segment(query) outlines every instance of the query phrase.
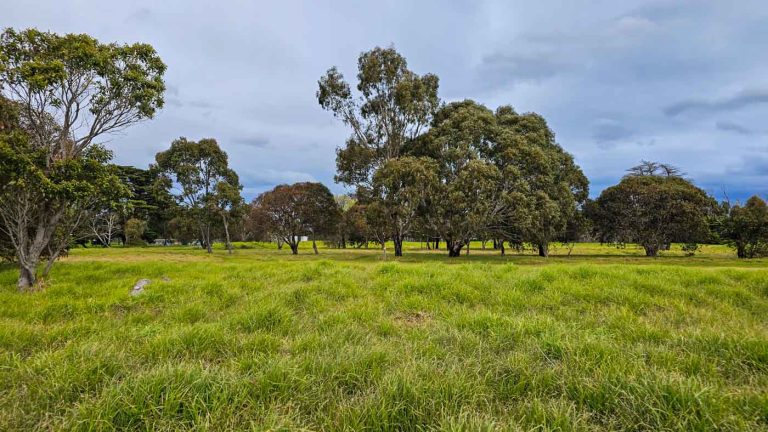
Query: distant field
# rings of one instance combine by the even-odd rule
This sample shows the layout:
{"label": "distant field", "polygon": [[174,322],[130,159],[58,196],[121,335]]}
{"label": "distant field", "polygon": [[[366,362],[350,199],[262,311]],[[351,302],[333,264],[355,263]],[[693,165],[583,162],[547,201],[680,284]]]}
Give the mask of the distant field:
{"label": "distant field", "polygon": [[[551,259],[509,252],[506,257],[473,243],[469,256],[448,259],[446,251],[425,251],[412,242],[401,259],[383,258],[380,249],[322,249],[316,257],[307,243],[298,257],[267,244],[240,244],[232,257],[219,247],[212,256],[188,247],[77,249],[55,267],[43,293],[17,294],[15,268],[0,266],[0,430],[532,430],[768,430],[768,260],[737,260],[730,248],[708,245],[696,257],[685,257],[678,247],[658,258],[645,258],[638,247],[622,249],[592,244],[578,244],[569,258],[564,248],[554,249]],[[130,298],[130,289],[139,278],[152,279],[143,295]]]}

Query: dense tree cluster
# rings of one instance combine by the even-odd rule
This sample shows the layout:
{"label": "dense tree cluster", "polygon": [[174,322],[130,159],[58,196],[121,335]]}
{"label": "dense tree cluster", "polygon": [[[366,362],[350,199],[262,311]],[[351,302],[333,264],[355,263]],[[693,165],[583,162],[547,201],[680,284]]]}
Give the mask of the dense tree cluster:
{"label": "dense tree cluster", "polygon": [[588,181],[570,156],[556,143],[554,135],[542,117],[533,113],[519,114],[509,106],[500,107],[495,112],[470,100],[443,105],[437,97],[438,79],[430,74],[421,77],[408,70],[406,60],[392,48],[378,48],[360,55],[358,62],[358,96],[334,67],[319,81],[318,102],[351,128],[352,134],[337,154],[338,181],[356,187],[356,199],[365,209],[368,226],[376,228],[369,235],[381,244],[392,239],[396,255],[402,255],[402,240],[418,231],[421,235],[445,239],[450,256],[458,256],[462,248],[473,238],[493,238],[496,245],[532,243],[542,256],[547,256],[550,243],[566,235],[568,224],[585,202],[588,192]]}
{"label": "dense tree cluster", "polygon": [[443,103],[438,96],[439,80],[434,74],[417,75],[394,48],[377,48],[359,55],[355,90],[334,66],[318,81],[317,101],[350,129],[349,139],[337,151],[337,182],[353,188],[355,193],[334,197],[325,185],[309,182],[278,186],[245,205],[238,175],[230,168],[227,154],[212,137],[194,141],[179,137],[146,169],[110,164],[112,154],[96,142],[100,138],[152,117],[163,105],[165,66],[150,45],[103,44],[86,35],[59,35],[31,30],[4,30],[0,38],[0,257],[19,266],[18,289],[25,290],[35,285],[41,263],[44,276],[73,243],[145,245],[154,242],[196,242],[210,253],[214,242],[222,239],[231,254],[234,240],[273,241],[297,254],[302,239],[310,240],[316,254],[319,240],[338,247],[365,247],[374,242],[384,250],[391,241],[396,256],[402,255],[405,239],[424,240],[430,249],[443,243],[450,257],[458,257],[474,239],[492,243],[503,255],[508,246],[519,250],[528,247],[547,257],[553,241],[571,245],[584,238],[619,244],[637,243],[652,257],[676,243],[685,243],[692,252],[697,242],[726,242],[744,259],[768,255],[768,205],[756,195],[742,205],[719,204],[672,165],[645,161],[632,169],[617,185],[605,189],[595,201],[588,200],[588,181],[570,154],[562,149],[544,118],[536,113],[519,113],[508,105],[493,110],[471,100]]}

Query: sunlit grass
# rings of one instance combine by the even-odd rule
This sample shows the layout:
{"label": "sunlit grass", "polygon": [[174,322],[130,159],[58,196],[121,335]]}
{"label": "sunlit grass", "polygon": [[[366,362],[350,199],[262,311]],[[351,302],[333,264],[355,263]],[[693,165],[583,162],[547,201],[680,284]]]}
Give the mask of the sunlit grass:
{"label": "sunlit grass", "polygon": [[[503,257],[474,245],[468,257],[449,259],[444,252],[417,251],[419,244],[410,244],[403,259],[383,258],[381,250],[325,249],[316,257],[309,246],[297,257],[268,245],[248,245],[230,257],[220,248],[211,256],[196,248],[77,249],[56,267],[41,293],[17,294],[14,287],[15,269],[2,267],[0,276],[0,430],[171,430],[186,429],[219,430],[400,430],[437,429],[460,430],[558,429],[565,430],[768,430],[768,272],[765,261],[738,261],[727,248],[712,246],[690,259],[677,250],[655,260],[642,257],[642,250],[578,244],[571,257],[557,256],[544,260],[529,254]],[[140,277],[153,280],[140,297],[129,297],[130,288]]]}

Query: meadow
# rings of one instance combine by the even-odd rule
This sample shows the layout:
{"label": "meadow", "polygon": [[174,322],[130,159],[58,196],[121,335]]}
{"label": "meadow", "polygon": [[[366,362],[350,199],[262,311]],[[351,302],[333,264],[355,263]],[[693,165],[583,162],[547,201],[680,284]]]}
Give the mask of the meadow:
{"label": "meadow", "polygon": [[[266,244],[240,244],[231,257],[220,247],[211,255],[192,247],[102,248],[75,249],[57,265],[40,293],[17,294],[15,268],[0,266],[0,430],[740,430],[768,430],[768,260],[736,260],[733,251],[723,246],[705,246],[700,254],[688,258],[677,247],[658,258],[645,258],[639,248],[578,244],[569,257],[565,248],[556,248],[549,259],[511,252],[505,257],[474,244],[469,255],[449,259],[445,251],[428,251],[413,242],[400,259],[384,258],[379,249],[322,249],[314,256],[308,243],[297,257]],[[141,277],[152,280],[140,296],[129,296],[132,287]]]}

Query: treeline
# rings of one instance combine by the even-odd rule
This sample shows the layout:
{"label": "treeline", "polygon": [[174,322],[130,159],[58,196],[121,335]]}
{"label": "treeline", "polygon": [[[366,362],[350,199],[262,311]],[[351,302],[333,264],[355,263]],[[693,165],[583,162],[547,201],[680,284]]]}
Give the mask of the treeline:
{"label": "treeline", "polygon": [[56,260],[74,243],[101,245],[181,242],[198,244],[210,253],[214,240],[222,238],[231,254],[233,240],[269,240],[298,253],[299,241],[311,241],[316,254],[318,240],[339,247],[394,244],[394,255],[401,256],[405,239],[418,239],[436,247],[441,243],[454,258],[474,240],[490,241],[504,255],[506,248],[533,247],[546,258],[552,243],[596,239],[603,242],[641,244],[650,257],[680,241],[692,254],[700,242],[728,242],[742,259],[768,254],[768,213],[764,200],[753,196],[743,206],[717,202],[671,166],[645,161],[593,201],[588,199],[588,181],[570,154],[563,150],[542,115],[516,112],[510,105],[491,109],[471,100],[443,103],[438,96],[439,80],[434,74],[417,75],[393,48],[376,48],[360,55],[354,88],[335,67],[320,78],[316,95],[320,106],[349,127],[350,137],[338,148],[336,181],[355,190],[350,196],[335,197],[320,183],[283,184],[247,203],[242,199],[240,180],[215,139],[177,139],[146,169],[112,165],[112,154],[98,143],[106,136],[153,117],[163,106],[165,64],[147,44],[103,44],[89,36],[6,29],[0,36],[0,255],[19,265],[19,290],[35,287],[40,269],[45,277]]}

